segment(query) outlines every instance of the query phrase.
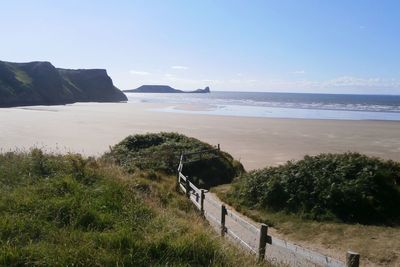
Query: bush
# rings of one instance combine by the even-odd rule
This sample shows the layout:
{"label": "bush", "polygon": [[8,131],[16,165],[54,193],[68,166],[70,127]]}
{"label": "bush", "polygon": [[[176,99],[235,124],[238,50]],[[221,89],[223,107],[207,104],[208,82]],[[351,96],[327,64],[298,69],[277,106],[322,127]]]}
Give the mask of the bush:
{"label": "bush", "polygon": [[[103,158],[112,160],[123,167],[129,172],[133,173],[137,171],[150,171],[161,172],[167,174],[176,174],[180,158],[182,152],[189,153],[213,148],[209,145],[194,138],[187,137],[183,135],[175,133],[142,134],[129,136],[113,147]],[[238,162],[234,160],[232,156],[227,153],[215,151],[211,153],[207,153],[203,155],[202,160],[184,165],[183,173],[188,176],[196,184],[201,187],[206,188],[217,185],[231,182],[234,178],[244,171],[243,166]]]}
{"label": "bush", "polygon": [[255,171],[242,175],[229,194],[230,198],[239,198],[242,205],[275,211],[281,211],[298,214],[308,218],[320,220],[328,219],[367,224],[398,224],[400,220],[400,164],[392,161],[385,161],[356,153],[346,153],[344,154],[323,154],[313,157],[307,156],[301,161],[288,163],[278,167],[271,167]]}

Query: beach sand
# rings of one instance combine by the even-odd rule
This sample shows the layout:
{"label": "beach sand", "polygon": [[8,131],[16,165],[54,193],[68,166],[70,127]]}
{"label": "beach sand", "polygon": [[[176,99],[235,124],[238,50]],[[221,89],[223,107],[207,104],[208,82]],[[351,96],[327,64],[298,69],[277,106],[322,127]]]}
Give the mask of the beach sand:
{"label": "beach sand", "polygon": [[157,112],[150,110],[164,107],[158,104],[142,103],[80,103],[66,106],[43,106],[0,109],[0,148],[3,152],[17,149],[28,149],[32,147],[38,147],[57,152],[77,152],[86,155],[99,156],[125,137],[130,134],[166,131],[174,131],[198,138],[211,144],[221,144],[221,148],[240,160],[248,170],[273,165],[277,165],[293,159],[301,159],[305,154],[313,155],[323,152],[338,152],[355,151],[387,159],[400,160],[400,122],[384,121],[305,120],[301,119],[280,119],[201,115],[192,114]]}

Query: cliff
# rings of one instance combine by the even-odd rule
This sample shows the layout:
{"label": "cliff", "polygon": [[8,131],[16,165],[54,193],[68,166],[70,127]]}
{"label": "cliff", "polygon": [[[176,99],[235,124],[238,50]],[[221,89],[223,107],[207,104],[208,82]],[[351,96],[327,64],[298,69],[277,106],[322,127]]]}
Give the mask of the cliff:
{"label": "cliff", "polygon": [[106,70],[97,69],[77,70],[58,69],[48,62],[15,63],[0,61],[0,107],[24,106],[29,105],[50,105],[65,104],[77,102],[112,102],[127,101],[126,96],[117,88],[113,84],[111,78],[107,75]]}
{"label": "cliff", "polygon": [[125,90],[122,92],[137,93],[210,93],[210,91],[209,87],[207,87],[203,89],[199,89],[192,91],[185,91],[173,88],[169,86],[165,85],[143,85],[135,89]]}

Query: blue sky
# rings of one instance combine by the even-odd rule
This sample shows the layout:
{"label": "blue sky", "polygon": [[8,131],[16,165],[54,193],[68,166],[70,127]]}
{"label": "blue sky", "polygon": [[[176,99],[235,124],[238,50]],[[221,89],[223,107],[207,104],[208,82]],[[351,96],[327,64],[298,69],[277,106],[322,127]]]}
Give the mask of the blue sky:
{"label": "blue sky", "polygon": [[46,60],[58,67],[71,68],[105,68],[119,89],[135,88],[143,84],[165,84],[184,89],[193,89],[209,86],[215,90],[338,93],[400,94],[400,1],[340,1],[284,0],[278,1],[188,0],[84,1],[2,0],[0,4],[0,60],[20,62]]}

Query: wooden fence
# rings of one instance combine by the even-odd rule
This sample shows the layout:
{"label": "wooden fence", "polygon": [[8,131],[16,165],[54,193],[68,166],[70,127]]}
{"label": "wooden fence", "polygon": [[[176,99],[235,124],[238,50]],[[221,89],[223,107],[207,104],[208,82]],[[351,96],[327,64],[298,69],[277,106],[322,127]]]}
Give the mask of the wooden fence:
{"label": "wooden fence", "polygon": [[315,266],[338,267],[359,267],[359,254],[354,252],[348,251],[346,255],[346,262],[341,261],[302,247],[281,239],[276,238],[268,234],[268,226],[264,224],[257,225],[244,219],[240,214],[226,207],[225,204],[216,199],[206,190],[197,188],[182,172],[184,163],[193,162],[189,157],[197,157],[197,160],[201,160],[201,154],[221,149],[219,146],[214,149],[206,150],[188,154],[182,154],[178,168],[178,188],[183,191],[200,212],[219,233],[235,242],[249,252],[255,255],[261,260],[265,259],[273,263],[282,264],[290,266]]}

